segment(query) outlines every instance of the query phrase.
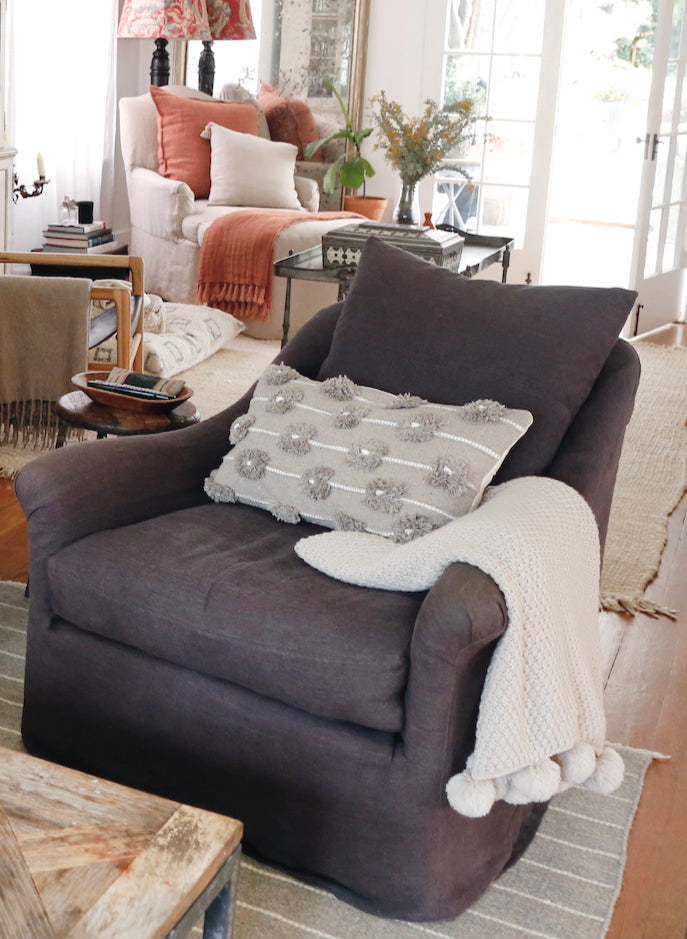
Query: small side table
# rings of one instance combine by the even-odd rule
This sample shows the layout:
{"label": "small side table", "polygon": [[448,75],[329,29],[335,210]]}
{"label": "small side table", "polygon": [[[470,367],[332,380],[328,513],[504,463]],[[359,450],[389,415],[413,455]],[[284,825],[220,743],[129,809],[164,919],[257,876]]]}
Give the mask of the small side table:
{"label": "small side table", "polygon": [[[293,253],[274,262],[274,274],[287,279],[282,327],[283,331],[281,346],[286,344],[290,327],[291,288],[291,279],[311,280],[338,284],[338,300],[345,299],[357,269],[357,265],[324,266],[321,246],[315,246],[297,253]],[[447,225],[437,227],[464,235],[465,241],[461,256],[459,274],[467,277],[471,277],[493,264],[500,264],[502,269],[501,282],[506,283],[511,251],[514,242],[512,238],[499,236],[482,236],[464,232],[459,229]]]}
{"label": "small side table", "polygon": [[77,390],[64,395],[56,402],[55,410],[61,422],[56,446],[60,447],[64,445],[68,425],[97,432],[98,440],[108,435],[123,436],[133,436],[160,433],[183,428],[197,423],[200,419],[199,411],[193,403],[189,400],[168,411],[139,411],[123,408],[115,408],[93,401],[84,392]]}

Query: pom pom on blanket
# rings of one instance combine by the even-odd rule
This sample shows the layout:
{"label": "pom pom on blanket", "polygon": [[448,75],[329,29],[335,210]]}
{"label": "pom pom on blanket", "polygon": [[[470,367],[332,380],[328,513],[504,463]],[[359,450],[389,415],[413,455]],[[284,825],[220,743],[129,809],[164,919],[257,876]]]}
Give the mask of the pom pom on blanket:
{"label": "pom pom on blanket", "polygon": [[450,805],[456,812],[469,817],[481,817],[487,815],[491,809],[497,797],[497,786],[493,780],[475,780],[468,771],[452,776],[446,786],[446,794]]}
{"label": "pom pom on blanket", "polygon": [[534,802],[544,802],[573,785],[583,784],[587,788],[598,793],[607,794],[615,790],[622,782],[624,770],[622,758],[607,745],[598,758],[591,743],[580,743],[569,750],[535,765],[527,766],[508,775],[494,779],[474,779],[471,770],[473,759],[471,755],[464,771],[451,777],[446,786],[446,794],[450,805],[457,812],[468,817],[482,817],[488,814],[496,801],[502,799],[509,804],[522,805]]}
{"label": "pom pom on blanket", "polygon": [[531,802],[539,802],[548,801],[559,789],[561,778],[560,766],[551,759],[547,759],[539,764],[525,767],[509,775],[510,786],[504,800],[511,804],[527,804]]}
{"label": "pom pom on blanket", "polygon": [[606,746],[596,762],[596,767],[593,773],[584,783],[585,787],[592,791],[603,794],[607,794],[614,791],[622,782],[624,771],[623,761],[617,752]]}
{"label": "pom pom on blanket", "polygon": [[560,764],[562,782],[570,786],[579,785],[592,776],[596,767],[596,754],[593,746],[588,743],[581,743],[569,750],[557,755],[554,759]]}

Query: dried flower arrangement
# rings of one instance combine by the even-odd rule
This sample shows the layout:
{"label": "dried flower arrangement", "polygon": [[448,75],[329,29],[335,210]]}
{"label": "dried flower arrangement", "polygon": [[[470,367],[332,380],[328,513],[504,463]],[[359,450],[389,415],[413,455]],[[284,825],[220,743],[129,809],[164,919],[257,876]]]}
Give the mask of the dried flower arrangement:
{"label": "dried flower arrangement", "polygon": [[425,100],[422,114],[418,117],[407,117],[397,102],[387,98],[386,93],[381,91],[371,99],[373,121],[376,125],[379,138],[374,149],[382,149],[387,160],[398,172],[403,182],[412,186],[441,167],[455,170],[467,177],[460,164],[443,162],[463,144],[472,138],[474,121],[477,117],[475,103],[469,98],[459,101],[447,108],[441,109],[433,99]]}

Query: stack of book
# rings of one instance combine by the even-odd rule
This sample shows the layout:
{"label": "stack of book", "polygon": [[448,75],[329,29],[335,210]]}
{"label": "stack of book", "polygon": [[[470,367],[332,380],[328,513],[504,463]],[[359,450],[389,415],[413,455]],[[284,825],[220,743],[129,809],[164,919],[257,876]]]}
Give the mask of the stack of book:
{"label": "stack of book", "polygon": [[118,249],[119,243],[115,241],[112,231],[104,221],[95,221],[91,223],[67,225],[57,224],[49,224],[43,233],[43,250],[52,253],[83,253],[88,254],[113,253]]}

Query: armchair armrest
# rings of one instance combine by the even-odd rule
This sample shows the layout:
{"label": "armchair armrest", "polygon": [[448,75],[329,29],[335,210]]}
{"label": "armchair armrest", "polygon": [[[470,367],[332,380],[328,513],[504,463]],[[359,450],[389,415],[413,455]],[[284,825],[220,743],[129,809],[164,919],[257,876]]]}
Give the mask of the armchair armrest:
{"label": "armchair armrest", "polygon": [[215,417],[188,428],[150,436],[109,439],[76,444],[48,453],[27,464],[17,475],[15,482],[16,493],[29,524],[31,570],[62,547],[105,528],[117,528],[204,502],[203,482],[206,475],[219,464],[229,445],[229,431],[232,421],[248,408],[248,394]]}
{"label": "armchair armrest", "polygon": [[134,167],[127,175],[127,185],[129,198],[131,222],[133,226],[150,234],[168,240],[184,240],[181,227],[183,219],[194,211],[194,194],[186,183],[165,178],[152,170],[141,167]]}
{"label": "armchair armrest", "polygon": [[508,622],[507,607],[502,593],[491,577],[476,567],[458,561],[448,567],[427,594],[417,618],[410,648],[410,669],[406,697],[406,721],[403,737],[404,754],[424,779],[443,787],[452,774],[462,769],[474,745],[474,733],[482,690],[495,645],[505,630]]}
{"label": "armchair armrest", "polygon": [[294,180],[297,196],[302,206],[309,212],[317,212],[320,204],[320,192],[318,184],[316,180],[303,176],[295,175]]}

